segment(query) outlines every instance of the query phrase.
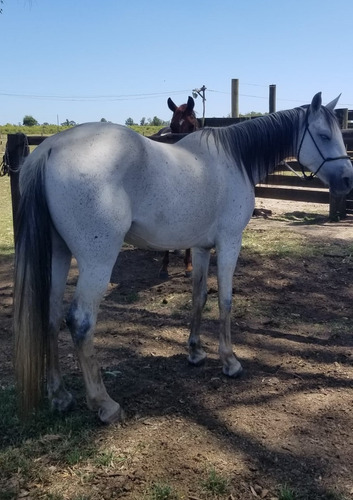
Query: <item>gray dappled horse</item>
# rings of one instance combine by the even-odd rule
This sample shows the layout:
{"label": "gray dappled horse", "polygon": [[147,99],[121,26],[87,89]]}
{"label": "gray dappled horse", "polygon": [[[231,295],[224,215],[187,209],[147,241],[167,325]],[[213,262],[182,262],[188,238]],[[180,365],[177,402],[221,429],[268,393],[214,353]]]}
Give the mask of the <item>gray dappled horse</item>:
{"label": "gray dappled horse", "polygon": [[65,386],[60,373],[57,338],[63,315],[62,302],[72,255],[76,258],[79,272],[75,294],[67,315],[67,320],[84,378],[88,407],[98,412],[100,420],[107,423],[121,419],[123,415],[120,405],[108,395],[94,353],[93,341],[98,309],[110,279],[112,269],[124,240],[138,247],[159,250],[193,248],[193,302],[188,361],[194,365],[200,364],[207,356],[200,343],[201,314],[207,298],[207,277],[210,249],[215,247],[217,252],[220,325],[219,350],[224,374],[236,378],[243,368],[231,349],[231,328],[232,280],[241,245],[242,233],[253,212],[255,186],[284,158],[296,156],[301,164],[329,186],[333,194],[342,195],[351,191],[353,183],[353,168],[345,149],[341,133],[333,111],[338,99],[323,107],[320,93],[314,96],[310,105],[275,113],[224,128],[206,128],[189,135],[173,145],[154,142],[125,127],[107,123],[93,123],[83,124],[48,138],[25,160],[20,173],[21,199],[18,216],[19,224],[16,241],[14,304],[14,323],[17,385],[24,413],[30,411],[39,403],[45,378],[52,407],[62,411],[72,406],[73,398]]}

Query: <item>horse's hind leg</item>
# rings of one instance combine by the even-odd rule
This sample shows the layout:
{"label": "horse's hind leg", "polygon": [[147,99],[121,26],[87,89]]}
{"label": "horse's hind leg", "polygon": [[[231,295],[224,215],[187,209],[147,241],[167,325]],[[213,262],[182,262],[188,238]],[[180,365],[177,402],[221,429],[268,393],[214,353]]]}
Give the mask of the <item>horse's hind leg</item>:
{"label": "horse's hind leg", "polygon": [[80,274],[74,298],[68,314],[67,320],[77,352],[85,383],[88,407],[92,410],[98,411],[99,419],[105,423],[109,423],[123,419],[123,413],[118,403],[111,399],[107,392],[103,382],[99,366],[95,358],[93,342],[94,333],[99,305],[109,282],[111,272],[115,259],[110,264],[106,262],[102,265],[97,265],[93,262],[85,262],[85,264],[80,270]]}
{"label": "horse's hind leg", "polygon": [[50,302],[49,337],[47,361],[47,387],[48,395],[53,410],[65,411],[71,408],[74,403],[72,396],[66,389],[63,382],[59,366],[58,345],[58,335],[61,323],[63,319],[63,297],[66,285],[66,281],[71,259],[71,254],[67,247],[61,238],[53,230],[52,241],[52,272]]}
{"label": "horse's hind leg", "polygon": [[187,277],[191,277],[192,271],[192,264],[191,249],[189,248],[185,250],[184,265],[185,263],[185,276]]}
{"label": "horse's hind leg", "polygon": [[204,361],[206,354],[201,345],[200,336],[200,329],[202,312],[207,300],[207,279],[210,254],[210,250],[200,249],[193,249],[193,271],[192,275],[193,289],[192,297],[193,303],[193,307],[191,327],[188,345],[189,345],[189,352],[188,361],[194,365],[199,365]]}
{"label": "horse's hind leg", "polygon": [[169,277],[168,269],[169,263],[169,252],[168,250],[164,252],[164,253],[162,261],[162,266],[159,272],[159,277],[163,279],[168,279]]}

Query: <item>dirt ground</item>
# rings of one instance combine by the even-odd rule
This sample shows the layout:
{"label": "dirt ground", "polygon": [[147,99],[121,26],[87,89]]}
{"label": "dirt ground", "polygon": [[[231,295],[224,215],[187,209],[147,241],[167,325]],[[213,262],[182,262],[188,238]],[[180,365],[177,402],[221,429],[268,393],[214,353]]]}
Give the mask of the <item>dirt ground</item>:
{"label": "dirt ground", "polygon": [[[90,487],[90,498],[142,498],[147,484],[156,479],[169,483],[183,499],[215,498],[200,488],[200,481],[210,466],[229,481],[227,494],[219,498],[237,499],[278,498],[280,486],[287,485],[296,490],[299,499],[353,499],[353,344],[351,314],[353,294],[353,258],[347,251],[347,242],[353,244],[353,217],[338,223],[301,224],[280,220],[279,215],[308,210],[328,214],[327,207],[258,199],[257,206],[272,210],[272,217],[253,218],[249,227],[254,231],[267,232],[274,228],[303,234],[303,242],[320,241],[328,248],[324,255],[294,260],[285,256],[258,259],[254,256],[241,255],[234,279],[233,343],[244,368],[244,376],[235,380],[223,377],[217,353],[218,343],[216,256],[211,257],[208,300],[203,322],[203,340],[208,356],[206,363],[198,368],[189,366],[185,358],[191,300],[191,281],[184,276],[182,258],[171,253],[170,278],[167,282],[158,278],[161,255],[128,247],[120,255],[100,313],[96,339],[97,351],[109,393],[122,404],[127,414],[127,423],[109,435],[117,454],[131,457],[121,467],[118,474],[98,474]],[[0,377],[2,385],[12,384],[11,307],[11,269],[0,266]],[[64,371],[72,378],[80,375],[67,329],[61,333],[60,350]],[[68,293],[72,292],[76,277],[74,271],[70,276]]]}

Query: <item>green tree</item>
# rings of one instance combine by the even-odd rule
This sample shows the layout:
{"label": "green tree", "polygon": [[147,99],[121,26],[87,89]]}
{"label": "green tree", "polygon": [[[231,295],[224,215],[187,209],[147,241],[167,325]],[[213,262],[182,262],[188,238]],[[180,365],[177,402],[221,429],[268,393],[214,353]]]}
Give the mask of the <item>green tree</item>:
{"label": "green tree", "polygon": [[76,125],[76,122],[75,121],[66,119],[66,121],[60,124],[63,126],[70,127],[72,127]]}
{"label": "green tree", "polygon": [[146,119],[147,118],[143,117],[142,118],[140,121],[140,126],[145,126],[146,124]]}
{"label": "green tree", "polygon": [[155,126],[160,126],[164,124],[163,120],[159,119],[157,116],[153,116],[155,117],[150,121],[150,125]]}
{"label": "green tree", "polygon": [[128,126],[133,126],[134,124],[134,122],[132,118],[130,116],[127,120],[126,118],[125,125]]}
{"label": "green tree", "polygon": [[100,122],[107,123],[107,120],[105,118],[101,118]]}
{"label": "green tree", "polygon": [[23,125],[26,126],[34,126],[39,124],[36,119],[33,116],[29,115],[25,115],[23,119]]}

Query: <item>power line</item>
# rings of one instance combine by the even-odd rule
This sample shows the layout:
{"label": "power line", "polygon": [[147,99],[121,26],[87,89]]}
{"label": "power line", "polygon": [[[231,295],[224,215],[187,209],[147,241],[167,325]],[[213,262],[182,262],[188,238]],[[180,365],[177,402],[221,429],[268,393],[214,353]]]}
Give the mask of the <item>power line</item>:
{"label": "power line", "polygon": [[31,99],[38,100],[48,100],[71,101],[107,101],[130,100],[145,99],[156,98],[165,96],[170,95],[177,95],[187,93],[191,91],[188,89],[186,90],[177,90],[165,92],[137,94],[104,95],[80,96],[75,95],[71,96],[49,95],[24,94],[20,93],[16,93],[0,92],[0,96],[11,97],[15,97]]}
{"label": "power line", "polygon": [[[0,96],[38,100],[53,100],[61,102],[112,102],[117,101],[144,100],[158,98],[165,96],[187,94],[192,91],[189,89],[185,89],[181,90],[174,90],[161,92],[149,93],[124,94],[110,95],[66,95],[51,95],[29,94],[22,93],[2,92],[0,90]],[[239,94],[240,97],[245,97],[250,98],[267,100],[269,96],[262,96],[250,94]],[[305,100],[277,98],[277,101],[298,103],[302,105]],[[210,92],[228,95],[232,94],[229,92],[212,89],[206,89]],[[250,83],[242,83],[242,85],[247,85],[257,87],[268,87],[265,85]],[[353,107],[353,103],[341,103],[341,106],[346,107]]]}

